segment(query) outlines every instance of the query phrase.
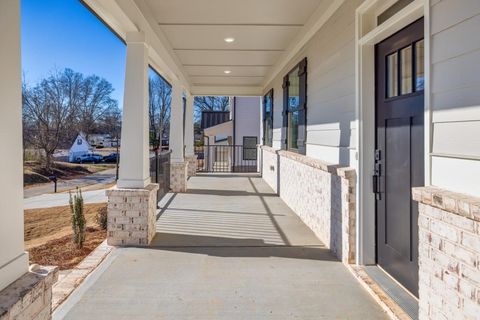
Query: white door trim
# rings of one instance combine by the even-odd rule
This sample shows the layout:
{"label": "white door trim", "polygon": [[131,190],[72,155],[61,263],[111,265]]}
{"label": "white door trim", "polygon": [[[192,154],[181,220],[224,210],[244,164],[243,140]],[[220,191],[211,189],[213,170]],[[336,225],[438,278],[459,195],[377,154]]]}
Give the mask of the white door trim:
{"label": "white door trim", "polygon": [[396,14],[379,26],[376,25],[377,17],[380,13],[378,9],[386,0],[366,0],[356,11],[356,27],[355,31],[356,53],[356,115],[358,132],[357,139],[359,154],[357,166],[358,170],[356,209],[356,263],[362,265],[376,264],[375,233],[375,200],[372,191],[372,178],[374,162],[373,156],[375,143],[375,45],[420,18],[424,17],[425,31],[425,184],[430,186],[431,159],[430,155],[431,143],[430,78],[430,9],[428,0],[415,0]]}

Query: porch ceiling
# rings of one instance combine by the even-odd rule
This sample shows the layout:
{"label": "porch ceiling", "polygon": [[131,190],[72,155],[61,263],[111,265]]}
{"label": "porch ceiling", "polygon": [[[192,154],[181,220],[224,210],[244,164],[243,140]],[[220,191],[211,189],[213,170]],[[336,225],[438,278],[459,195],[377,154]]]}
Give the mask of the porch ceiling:
{"label": "porch ceiling", "polygon": [[[237,87],[244,88],[247,93],[253,88],[261,89],[267,80],[267,76],[278,61],[285,56],[291,43],[305,31],[305,26],[312,14],[329,5],[330,1],[323,0],[196,0],[135,0],[136,5],[159,37],[167,40],[173,55],[192,87],[211,88],[220,88]],[[227,43],[224,39],[229,37],[234,38],[235,42]],[[224,73],[228,70],[229,74]]]}

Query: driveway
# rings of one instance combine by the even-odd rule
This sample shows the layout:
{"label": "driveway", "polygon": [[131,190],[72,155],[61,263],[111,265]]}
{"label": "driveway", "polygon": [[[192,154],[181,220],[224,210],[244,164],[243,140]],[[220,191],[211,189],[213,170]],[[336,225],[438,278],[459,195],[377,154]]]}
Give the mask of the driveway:
{"label": "driveway", "polygon": [[182,194],[169,194],[162,200],[157,225],[157,234],[151,246],[146,248],[117,248],[54,313],[54,319],[387,319],[386,315],[376,303],[347,270],[264,182],[259,176],[211,176],[205,175],[193,177],[189,180],[189,192]]}
{"label": "driveway", "polygon": [[[116,169],[108,169],[96,173],[79,178],[75,179],[67,180],[59,180],[57,184],[57,191],[60,192],[74,189],[77,187],[83,187],[96,184],[106,184],[114,182],[116,177]],[[28,198],[44,194],[54,193],[54,183],[48,183],[23,189],[24,191],[24,198]]]}

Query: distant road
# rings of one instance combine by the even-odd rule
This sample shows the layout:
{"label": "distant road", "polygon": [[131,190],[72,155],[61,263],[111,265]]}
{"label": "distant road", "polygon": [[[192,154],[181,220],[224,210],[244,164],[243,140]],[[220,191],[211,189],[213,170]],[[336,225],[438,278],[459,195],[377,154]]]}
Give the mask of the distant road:
{"label": "distant road", "polygon": [[[58,193],[56,194],[45,194],[32,197],[24,199],[24,209],[29,209],[46,208],[60,206],[65,206],[69,204],[69,193]],[[83,198],[85,204],[94,203],[98,203],[107,202],[107,198],[105,194],[106,189],[99,189],[101,190],[86,191],[82,193]]]}
{"label": "distant road", "polygon": [[[111,183],[115,181],[116,170],[117,169],[113,168],[75,179],[67,180],[59,180],[57,184],[57,192],[60,192],[74,189],[77,187],[83,187],[92,185],[97,184],[106,184]],[[54,192],[54,183],[47,183],[36,186],[27,188],[24,189],[24,199],[29,198],[40,195],[52,193]]]}

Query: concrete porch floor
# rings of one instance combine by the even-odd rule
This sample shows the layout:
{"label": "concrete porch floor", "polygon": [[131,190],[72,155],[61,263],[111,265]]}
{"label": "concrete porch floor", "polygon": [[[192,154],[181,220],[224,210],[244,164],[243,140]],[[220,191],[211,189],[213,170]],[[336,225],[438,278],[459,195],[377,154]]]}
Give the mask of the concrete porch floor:
{"label": "concrete porch floor", "polygon": [[347,270],[264,182],[260,177],[253,175],[200,175],[189,179],[189,192],[182,194],[169,194],[162,200],[157,225],[157,234],[150,248],[118,248],[87,279],[54,314],[54,319],[309,319],[387,319],[386,315],[376,303]]}

